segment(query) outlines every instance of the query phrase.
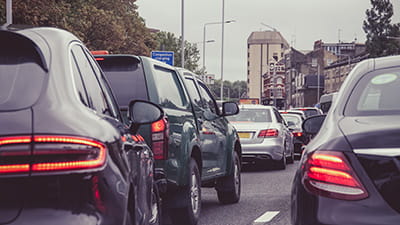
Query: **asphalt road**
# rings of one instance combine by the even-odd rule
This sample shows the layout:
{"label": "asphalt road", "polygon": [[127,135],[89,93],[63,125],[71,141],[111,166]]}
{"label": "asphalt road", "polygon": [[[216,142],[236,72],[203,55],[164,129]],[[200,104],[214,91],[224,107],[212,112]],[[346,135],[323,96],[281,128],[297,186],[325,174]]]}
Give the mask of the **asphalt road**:
{"label": "asphalt road", "polygon": [[[230,205],[221,205],[218,201],[216,191],[212,188],[202,188],[202,209],[200,219],[198,225],[290,225],[290,196],[291,186],[294,174],[298,166],[299,160],[293,164],[289,164],[285,170],[246,168],[242,172],[242,186],[241,199],[239,203]],[[165,225],[171,225],[167,219],[163,221]]]}

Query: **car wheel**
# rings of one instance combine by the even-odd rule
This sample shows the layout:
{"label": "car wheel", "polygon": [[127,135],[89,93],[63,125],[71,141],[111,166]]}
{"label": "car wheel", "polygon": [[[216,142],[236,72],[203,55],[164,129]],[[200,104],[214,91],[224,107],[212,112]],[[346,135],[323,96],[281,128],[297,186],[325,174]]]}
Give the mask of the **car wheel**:
{"label": "car wheel", "polygon": [[170,208],[170,218],[174,225],[196,225],[198,221],[201,209],[201,196],[200,175],[199,170],[196,161],[192,158],[189,165],[190,169],[190,173],[189,185],[183,189],[182,193],[182,200],[186,206],[181,208]]}
{"label": "car wheel", "polygon": [[149,220],[149,224],[152,225],[160,225],[162,224],[161,220],[162,220],[161,199],[159,195],[158,189],[156,184],[154,184],[151,198],[151,216]]}
{"label": "car wheel", "polygon": [[283,170],[286,169],[286,155],[285,151],[283,151],[283,155],[282,159],[277,161],[277,169]]}
{"label": "car wheel", "polygon": [[241,177],[240,173],[241,169],[240,164],[240,160],[236,152],[234,154],[233,167],[234,169],[233,173],[225,177],[220,178],[217,182],[217,194],[219,201],[223,204],[231,204],[239,202],[240,198],[241,188]]}

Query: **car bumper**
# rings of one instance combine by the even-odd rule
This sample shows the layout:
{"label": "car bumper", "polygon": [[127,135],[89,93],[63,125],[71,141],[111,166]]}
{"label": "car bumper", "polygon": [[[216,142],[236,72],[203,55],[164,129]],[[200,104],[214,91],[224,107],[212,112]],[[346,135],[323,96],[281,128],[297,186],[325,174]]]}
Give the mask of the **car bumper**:
{"label": "car bumper", "polygon": [[264,141],[264,142],[257,144],[242,144],[242,154],[243,162],[255,161],[260,160],[281,160],[283,156],[284,149],[283,145],[276,142],[270,142]]}

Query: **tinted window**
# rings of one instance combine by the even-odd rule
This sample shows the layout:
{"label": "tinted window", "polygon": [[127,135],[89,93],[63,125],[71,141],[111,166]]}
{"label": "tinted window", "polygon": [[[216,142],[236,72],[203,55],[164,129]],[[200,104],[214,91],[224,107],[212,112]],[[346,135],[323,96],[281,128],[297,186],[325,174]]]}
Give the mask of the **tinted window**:
{"label": "tinted window", "polygon": [[78,65],[78,68],[86,89],[88,96],[88,102],[91,108],[100,113],[112,116],[114,116],[108,106],[106,98],[103,93],[100,85],[90,63],[89,63],[88,59],[80,46],[76,45],[72,47],[72,51]]}
{"label": "tinted window", "polygon": [[213,98],[204,84],[200,83],[199,84],[199,90],[205,105],[210,109],[213,113],[218,114],[217,107],[216,103]]}
{"label": "tinted window", "polygon": [[15,110],[28,107],[34,104],[39,97],[46,77],[46,73],[41,66],[41,61],[35,49],[31,45],[20,42],[17,40],[10,40],[3,37],[0,40],[0,111],[7,110]]}
{"label": "tinted window", "polygon": [[201,98],[196,86],[194,80],[190,78],[186,78],[186,84],[188,88],[187,89],[191,98],[192,98],[192,101],[199,106],[202,106],[201,102]]}
{"label": "tinted window", "polygon": [[106,57],[102,60],[97,60],[102,69],[105,73],[111,87],[116,97],[118,104],[122,107],[127,107],[130,101],[135,99],[148,100],[147,90],[142,66],[139,61],[140,60],[130,57]]}
{"label": "tinted window", "polygon": [[180,108],[184,108],[188,102],[184,96],[182,87],[178,79],[177,75],[174,71],[156,67],[154,71],[155,73],[155,80],[158,92],[159,100],[159,104],[164,107],[169,108],[175,109]]}
{"label": "tinted window", "polygon": [[241,108],[239,112],[239,114],[232,116],[227,117],[228,120],[231,121],[253,122],[272,122],[270,111],[271,110],[265,109],[249,109]]}
{"label": "tinted window", "polygon": [[72,56],[72,60],[71,62],[74,80],[75,85],[77,90],[80,101],[86,106],[89,107],[89,105],[87,95],[85,88],[83,84],[83,81],[79,71],[78,66],[76,60],[74,56]]}
{"label": "tinted window", "polygon": [[349,98],[348,104],[346,104],[345,115],[350,116],[377,115],[381,115],[400,114],[400,102],[398,98],[400,95],[400,74],[399,69],[393,70],[380,71],[368,74],[361,78],[355,87]]}

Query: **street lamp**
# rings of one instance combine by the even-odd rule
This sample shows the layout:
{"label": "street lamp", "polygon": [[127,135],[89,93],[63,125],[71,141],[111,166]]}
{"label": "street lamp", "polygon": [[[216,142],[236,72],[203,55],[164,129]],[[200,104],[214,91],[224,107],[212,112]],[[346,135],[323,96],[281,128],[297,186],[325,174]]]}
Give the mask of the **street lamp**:
{"label": "street lamp", "polygon": [[185,48],[184,41],[185,41],[184,36],[184,0],[181,0],[181,67],[184,68],[184,64],[185,60],[184,57],[185,51],[184,46]]}
{"label": "street lamp", "polygon": [[[205,69],[205,61],[206,43],[210,43],[209,42],[204,40],[206,40],[206,26],[209,25],[221,24],[223,22],[212,22],[208,23],[205,23],[203,27],[203,43],[202,41],[203,45],[203,69]],[[232,23],[237,21],[234,20],[229,20],[225,21],[225,23]]]}

